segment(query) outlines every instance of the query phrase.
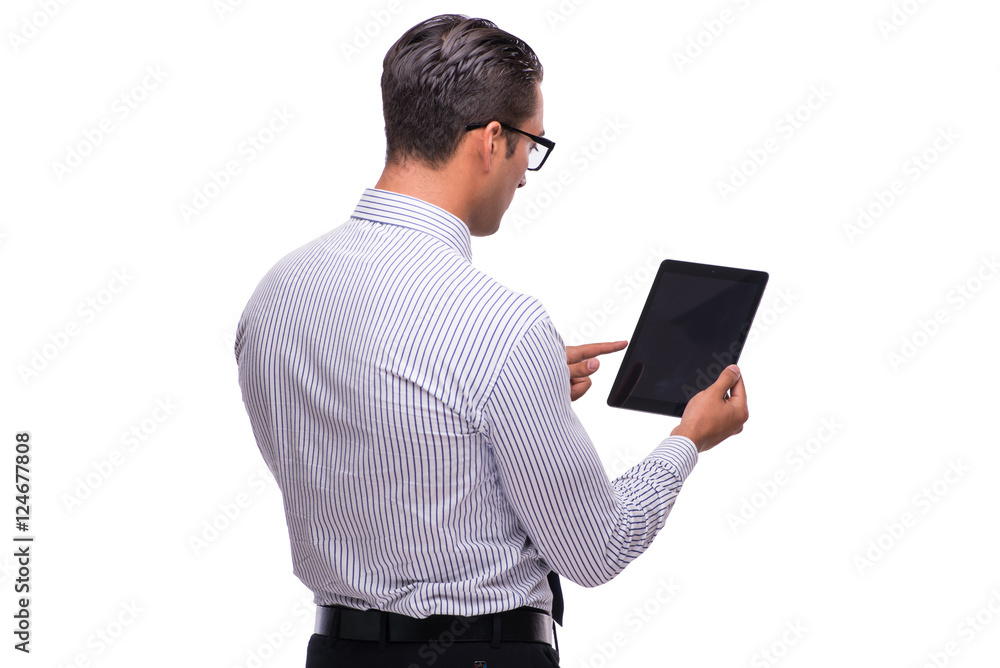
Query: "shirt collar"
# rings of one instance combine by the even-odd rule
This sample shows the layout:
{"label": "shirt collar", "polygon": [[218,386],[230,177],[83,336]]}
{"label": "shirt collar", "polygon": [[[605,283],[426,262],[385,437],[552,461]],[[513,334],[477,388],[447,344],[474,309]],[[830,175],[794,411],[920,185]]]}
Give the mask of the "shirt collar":
{"label": "shirt collar", "polygon": [[460,253],[466,260],[471,262],[471,235],[468,227],[461,219],[439,207],[414,197],[383,190],[368,188],[364,192],[352,216],[360,219],[410,228],[433,236]]}

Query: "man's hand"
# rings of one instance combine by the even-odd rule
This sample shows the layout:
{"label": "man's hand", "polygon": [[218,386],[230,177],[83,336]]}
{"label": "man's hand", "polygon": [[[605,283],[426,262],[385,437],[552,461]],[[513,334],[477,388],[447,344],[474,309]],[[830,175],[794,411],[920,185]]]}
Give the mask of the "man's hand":
{"label": "man's hand", "polygon": [[739,368],[734,364],[725,368],[715,383],[694,396],[686,406],[680,423],[670,434],[685,436],[694,442],[699,452],[703,452],[713,447],[730,436],[741,432],[744,424],[748,418],[748,413],[745,388]]}
{"label": "man's hand", "polygon": [[587,344],[576,346],[566,346],[567,363],[569,367],[570,377],[570,399],[574,401],[584,395],[593,384],[589,376],[600,367],[596,356],[620,351],[627,346],[627,341],[622,341]]}

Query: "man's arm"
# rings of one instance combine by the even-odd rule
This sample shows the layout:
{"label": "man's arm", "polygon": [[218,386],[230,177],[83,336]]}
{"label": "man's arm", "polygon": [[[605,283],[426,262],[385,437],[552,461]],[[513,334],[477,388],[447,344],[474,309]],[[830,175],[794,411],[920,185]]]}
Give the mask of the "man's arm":
{"label": "man's arm", "polygon": [[570,405],[570,383],[564,346],[547,317],[535,323],[513,349],[496,382],[484,412],[487,432],[497,461],[498,474],[509,503],[547,564],[560,574],[583,586],[595,586],[611,580],[648,547],[663,525],[684,482],[697,460],[697,446],[685,435],[668,437],[650,455],[613,482],[609,481],[598,454]]}
{"label": "man's arm", "polygon": [[600,363],[596,356],[620,351],[628,345],[626,340],[621,341],[585,344],[578,346],[566,346],[566,354],[570,375],[570,395],[571,401],[575,401],[581,397],[588,391],[592,384],[589,376],[599,368]]}

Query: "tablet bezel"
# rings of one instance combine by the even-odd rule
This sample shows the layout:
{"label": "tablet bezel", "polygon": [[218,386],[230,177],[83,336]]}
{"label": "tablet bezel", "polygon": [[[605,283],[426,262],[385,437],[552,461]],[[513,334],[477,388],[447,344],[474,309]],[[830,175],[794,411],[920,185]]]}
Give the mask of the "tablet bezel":
{"label": "tablet bezel", "polygon": [[[733,363],[738,362],[766,287],[769,276],[767,272],[667,259],[662,261],[648,293],[647,298],[630,342],[637,340],[652,306],[653,298],[661,281],[669,274],[726,280],[739,283],[748,283],[757,287],[757,291],[748,314],[741,326],[733,355]],[[613,407],[661,414],[680,418],[689,400],[678,402],[663,401],[646,397],[619,397],[626,369],[630,367],[633,349],[630,345],[625,354],[607,400],[608,405]]]}

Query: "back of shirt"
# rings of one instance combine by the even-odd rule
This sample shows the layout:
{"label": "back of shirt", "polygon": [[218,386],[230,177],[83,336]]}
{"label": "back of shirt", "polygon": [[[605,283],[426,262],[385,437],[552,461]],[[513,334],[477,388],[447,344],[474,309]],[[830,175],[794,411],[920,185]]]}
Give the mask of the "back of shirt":
{"label": "back of shirt", "polygon": [[282,489],[296,575],[316,594],[316,603],[383,609],[420,617],[430,614],[469,614],[470,606],[482,613],[536,602],[549,595],[542,584],[511,595],[510,570],[528,569],[532,581],[546,572],[508,505],[494,473],[489,445],[482,431],[483,408],[497,374],[512,346],[545,311],[536,299],[510,291],[471,266],[461,231],[448,227],[462,221],[435,220],[432,227],[420,228],[424,211],[413,210],[391,223],[356,218],[286,256],[264,277],[247,305],[238,328],[236,349],[241,387],[259,449]]}

